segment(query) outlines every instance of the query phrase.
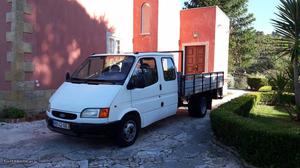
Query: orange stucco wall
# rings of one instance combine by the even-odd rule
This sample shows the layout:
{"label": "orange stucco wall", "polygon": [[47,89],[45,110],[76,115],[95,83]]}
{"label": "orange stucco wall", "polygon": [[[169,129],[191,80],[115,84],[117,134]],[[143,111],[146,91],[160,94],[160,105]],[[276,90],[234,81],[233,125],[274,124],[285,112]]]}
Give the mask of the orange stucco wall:
{"label": "orange stucco wall", "polygon": [[[158,43],[158,0],[134,0],[134,11],[133,9],[134,15],[133,27],[134,29],[133,45],[133,49],[135,52],[148,51],[157,51]],[[141,9],[142,5],[147,2],[148,3],[149,3],[152,9],[151,24],[150,30],[150,34],[145,35],[141,34]]]}
{"label": "orange stucco wall", "polygon": [[11,9],[11,7],[9,3],[6,3],[8,2],[3,0],[1,1],[0,2],[0,90],[9,90],[10,88],[10,82],[6,81],[5,80],[5,73],[9,71],[10,71],[10,62],[9,64],[6,57],[7,53],[11,50],[11,44],[10,42],[6,42],[6,32],[10,32],[10,23],[6,23],[6,13],[10,11]]}
{"label": "orange stucco wall", "polygon": [[[215,38],[216,16],[216,7],[209,7],[205,8],[197,8],[185,10],[180,11],[180,41],[179,48],[180,50],[184,50],[183,46],[186,44],[190,44],[192,45],[200,43],[207,43],[209,47],[208,52],[208,71],[211,72],[214,70],[214,54]],[[198,38],[194,36],[194,33],[198,34]],[[180,57],[179,62],[180,66],[182,61]],[[182,71],[182,67],[179,67],[179,70]]]}
{"label": "orange stucco wall", "polygon": [[35,69],[33,73],[28,73],[26,76],[27,80],[38,80],[40,86],[35,89],[56,89],[64,80],[66,72],[71,72],[87,57],[92,53],[106,53],[106,32],[109,31],[107,27],[107,22],[102,17],[98,18],[93,18],[88,14],[83,6],[76,1],[58,0],[45,0],[41,1],[37,0],[26,0],[32,7],[32,15],[26,15],[26,20],[33,25],[33,33],[25,35],[24,40],[32,45],[32,53],[25,56],[25,59],[34,63]]}

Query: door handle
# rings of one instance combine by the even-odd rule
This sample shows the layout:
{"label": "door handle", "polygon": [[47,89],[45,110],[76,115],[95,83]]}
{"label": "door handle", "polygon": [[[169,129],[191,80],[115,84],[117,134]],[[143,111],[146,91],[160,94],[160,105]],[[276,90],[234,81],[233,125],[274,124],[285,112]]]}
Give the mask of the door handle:
{"label": "door handle", "polygon": [[159,87],[161,91],[162,89],[162,85],[160,83]]}
{"label": "door handle", "polygon": [[196,66],[194,67],[197,72],[198,70],[198,65],[194,65]]}
{"label": "door handle", "polygon": [[161,102],[161,107],[163,107],[164,106],[164,102]]}

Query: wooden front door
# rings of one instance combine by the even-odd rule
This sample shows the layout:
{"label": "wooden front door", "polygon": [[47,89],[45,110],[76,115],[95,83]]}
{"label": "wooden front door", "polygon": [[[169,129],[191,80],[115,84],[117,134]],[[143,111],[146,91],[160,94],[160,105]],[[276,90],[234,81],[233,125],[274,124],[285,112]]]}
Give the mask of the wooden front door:
{"label": "wooden front door", "polygon": [[186,55],[185,58],[185,73],[188,74],[192,74],[203,73],[205,70],[205,46],[203,45],[199,46],[191,46],[185,47],[185,51]]}

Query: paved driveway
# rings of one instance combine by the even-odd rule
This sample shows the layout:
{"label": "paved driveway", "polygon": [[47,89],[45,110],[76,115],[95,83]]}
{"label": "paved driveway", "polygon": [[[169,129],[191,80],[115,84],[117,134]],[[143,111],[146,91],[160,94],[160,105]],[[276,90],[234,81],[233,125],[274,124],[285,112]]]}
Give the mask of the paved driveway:
{"label": "paved driveway", "polygon": [[[117,148],[109,138],[81,138],[65,136],[60,134],[54,133],[48,130],[44,121],[38,121],[30,123],[8,124],[0,125],[0,167],[120,167],[192,167],[226,167],[231,168],[238,167],[242,167],[239,160],[230,153],[223,149],[213,143],[213,135],[211,130],[209,117],[208,115],[203,119],[197,119],[189,117],[186,110],[179,110],[177,115],[158,122],[142,130],[140,136],[134,145],[126,148]],[[214,101],[215,106],[231,99],[244,93],[240,91],[230,91],[232,94],[221,101]]]}

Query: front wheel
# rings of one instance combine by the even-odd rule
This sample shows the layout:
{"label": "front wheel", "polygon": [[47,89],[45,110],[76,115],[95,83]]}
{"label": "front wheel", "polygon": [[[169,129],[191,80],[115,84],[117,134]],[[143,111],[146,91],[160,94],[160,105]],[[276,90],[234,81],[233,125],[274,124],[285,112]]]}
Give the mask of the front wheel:
{"label": "front wheel", "polygon": [[188,111],[190,116],[200,118],[206,117],[205,116],[207,112],[207,101],[206,97],[194,97],[190,99],[188,105]]}
{"label": "front wheel", "polygon": [[117,144],[121,147],[126,147],[132,145],[136,140],[138,136],[140,128],[140,125],[138,121],[138,118],[133,115],[127,115],[129,116],[125,116],[121,121],[119,126],[118,127],[116,141],[117,139]]}

